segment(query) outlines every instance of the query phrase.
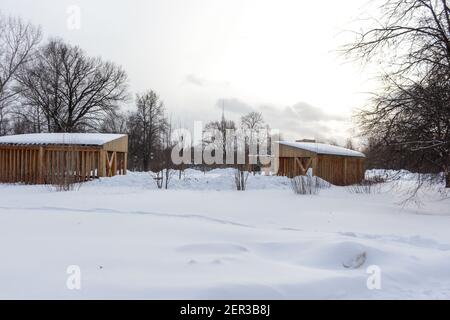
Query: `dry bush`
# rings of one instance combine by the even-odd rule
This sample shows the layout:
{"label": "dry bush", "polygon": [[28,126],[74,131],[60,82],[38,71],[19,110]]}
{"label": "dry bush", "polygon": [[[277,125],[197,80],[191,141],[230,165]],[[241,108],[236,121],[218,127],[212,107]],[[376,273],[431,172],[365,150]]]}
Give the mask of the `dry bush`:
{"label": "dry bush", "polygon": [[247,186],[247,182],[249,175],[249,171],[246,171],[245,167],[242,165],[238,165],[235,172],[235,183],[237,191],[245,191]]}
{"label": "dry bush", "polygon": [[81,183],[78,178],[74,175],[65,174],[65,175],[56,176],[54,177],[52,182],[52,186],[55,190],[59,192],[66,191],[70,191],[79,190],[81,186]]}
{"label": "dry bush", "polygon": [[320,189],[329,188],[331,185],[325,181],[317,177],[310,175],[305,176],[298,176],[291,179],[291,187],[293,191],[297,194],[306,195],[314,195],[319,193]]}
{"label": "dry bush", "polygon": [[[60,151],[56,153],[57,161],[59,163],[58,170],[54,172],[51,176],[47,177],[48,180],[52,187],[58,192],[79,190],[84,179],[81,176],[80,168],[77,168],[77,160],[76,160],[78,156],[76,148],[72,145],[68,145],[67,147]],[[89,173],[89,177],[92,175]]]}
{"label": "dry bush", "polygon": [[359,183],[346,187],[347,191],[353,194],[368,194],[379,193],[381,190],[381,184],[385,183],[386,182],[386,178],[382,176],[378,175],[374,175],[376,176],[368,177],[366,178]]}

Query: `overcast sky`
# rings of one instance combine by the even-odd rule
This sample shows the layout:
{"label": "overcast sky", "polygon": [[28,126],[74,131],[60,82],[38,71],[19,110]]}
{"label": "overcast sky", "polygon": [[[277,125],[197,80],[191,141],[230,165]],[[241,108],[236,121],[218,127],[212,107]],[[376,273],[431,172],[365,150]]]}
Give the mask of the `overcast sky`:
{"label": "overcast sky", "polygon": [[[364,8],[366,0],[325,1],[287,0],[105,0],[64,1],[60,0],[0,0],[0,10],[5,15],[17,15],[42,27],[46,37],[60,37],[85,49],[88,54],[102,57],[122,65],[128,73],[132,94],[149,89],[157,91],[165,103],[173,121],[180,125],[191,128],[194,120],[206,121],[220,117],[222,100],[225,105],[226,116],[234,119],[251,110],[260,111],[271,126],[281,130],[286,139],[313,138],[329,138],[341,141],[352,134],[351,111],[364,105],[368,96],[364,93],[373,89],[372,78],[357,65],[347,63],[335,52],[350,36],[342,33]],[[67,27],[68,9],[73,4],[81,9],[80,29],[71,30]]]}

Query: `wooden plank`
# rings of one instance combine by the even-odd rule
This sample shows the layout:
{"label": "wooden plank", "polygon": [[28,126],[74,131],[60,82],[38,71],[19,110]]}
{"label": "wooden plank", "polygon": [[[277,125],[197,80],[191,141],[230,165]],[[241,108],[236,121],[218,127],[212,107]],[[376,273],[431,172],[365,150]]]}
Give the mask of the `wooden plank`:
{"label": "wooden plank", "polygon": [[0,149],[0,182],[3,182],[3,149]]}
{"label": "wooden plank", "polygon": [[343,161],[343,184],[346,185],[347,183],[348,168],[347,167],[347,158],[344,158]]}
{"label": "wooden plank", "polygon": [[0,182],[4,182],[3,175],[3,171],[4,159],[3,161],[4,150],[2,149],[0,149]]}
{"label": "wooden plank", "polygon": [[113,172],[112,176],[115,176],[117,173],[117,154],[114,150],[112,157],[113,162],[112,165],[112,172]]}
{"label": "wooden plank", "polygon": [[43,166],[44,158],[44,149],[41,147],[39,148],[37,165],[38,167],[38,183],[41,184],[44,182]]}
{"label": "wooden plank", "polygon": [[95,162],[96,158],[95,156],[96,156],[95,152],[91,152],[91,171],[92,169],[91,177],[92,179],[96,177],[96,163],[95,165],[96,161]]}
{"label": "wooden plank", "polygon": [[81,169],[80,173],[81,181],[84,181],[85,179],[86,174],[85,171],[85,151],[81,151],[80,154],[81,154],[80,165],[80,169]]}
{"label": "wooden plank", "polygon": [[126,151],[124,154],[124,170],[123,174],[125,175],[127,174],[128,166],[128,154]]}
{"label": "wooden plank", "polygon": [[106,177],[111,177],[111,170],[112,164],[109,156],[109,152],[105,152],[106,158]]}
{"label": "wooden plank", "polygon": [[86,180],[89,180],[91,175],[90,160],[90,152],[86,152]]}

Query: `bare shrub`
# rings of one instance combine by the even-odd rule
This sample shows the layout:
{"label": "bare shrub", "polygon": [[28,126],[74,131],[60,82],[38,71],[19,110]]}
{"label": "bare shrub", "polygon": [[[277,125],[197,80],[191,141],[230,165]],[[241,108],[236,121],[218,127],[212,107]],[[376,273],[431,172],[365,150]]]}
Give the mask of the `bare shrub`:
{"label": "bare shrub", "polygon": [[150,174],[154,180],[156,184],[158,189],[169,189],[169,184],[176,172],[170,168],[166,167],[168,168],[161,168],[157,170],[159,171],[154,172],[150,172]]}
{"label": "bare shrub", "polygon": [[235,182],[237,190],[238,191],[245,191],[247,186],[247,182],[249,174],[249,173],[250,172],[245,170],[243,165],[238,165],[236,170],[235,173]]}
{"label": "bare shrub", "polygon": [[[47,172],[44,175],[44,181],[52,186],[53,189],[59,192],[79,190],[81,184],[87,180],[89,180],[96,176],[95,168],[92,168],[84,174],[82,174],[80,164],[80,155],[79,152],[75,146],[78,142],[74,141],[66,141],[64,137],[63,142],[64,147],[50,155],[47,154],[48,160],[52,168],[47,168]],[[81,167],[85,164],[81,163]]]}
{"label": "bare shrub", "polygon": [[55,190],[59,192],[68,191],[72,191],[79,190],[81,186],[81,183],[77,177],[73,175],[65,174],[63,175],[58,175],[53,178],[52,186]]}
{"label": "bare shrub", "polygon": [[317,177],[310,175],[304,176],[298,176],[291,179],[291,187],[293,191],[297,194],[306,195],[314,195],[319,193],[320,189],[329,188],[331,185],[325,181]]}
{"label": "bare shrub", "polygon": [[368,194],[379,193],[381,190],[381,184],[386,182],[386,178],[380,175],[374,175],[376,176],[367,177],[359,183],[346,187],[347,191],[353,194]]}
{"label": "bare shrub", "polygon": [[59,171],[54,173],[51,177],[51,184],[54,189],[59,192],[79,190],[82,182],[80,176],[80,172],[78,172],[76,167],[75,152],[73,148],[69,147],[67,149],[58,153],[59,160],[58,160],[61,166]]}

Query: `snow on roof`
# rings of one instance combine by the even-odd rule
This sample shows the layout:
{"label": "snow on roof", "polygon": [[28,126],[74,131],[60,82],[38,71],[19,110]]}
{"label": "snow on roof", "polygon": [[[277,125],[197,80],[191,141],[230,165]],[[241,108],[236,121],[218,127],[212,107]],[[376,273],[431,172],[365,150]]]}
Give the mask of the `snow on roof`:
{"label": "snow on roof", "polygon": [[112,134],[90,133],[38,133],[36,134],[32,134],[12,135],[0,137],[0,144],[11,144],[34,145],[46,145],[50,144],[63,145],[102,145],[111,141],[124,137],[126,135],[120,134]]}
{"label": "snow on roof", "polygon": [[302,142],[291,142],[281,141],[280,144],[288,146],[305,150],[319,154],[337,155],[341,156],[362,157],[366,157],[363,153],[345,148],[322,143]]}

